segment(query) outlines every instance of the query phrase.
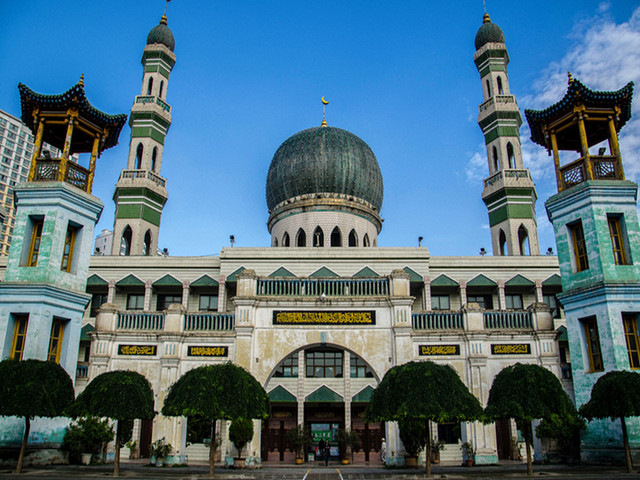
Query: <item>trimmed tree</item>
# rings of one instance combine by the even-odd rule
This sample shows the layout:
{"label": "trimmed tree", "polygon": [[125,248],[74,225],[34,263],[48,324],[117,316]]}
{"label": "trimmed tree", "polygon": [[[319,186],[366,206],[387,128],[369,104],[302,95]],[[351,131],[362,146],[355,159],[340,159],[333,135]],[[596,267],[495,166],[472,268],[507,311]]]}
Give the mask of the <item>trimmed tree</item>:
{"label": "trimmed tree", "polygon": [[25,421],[25,428],[17,465],[15,473],[21,473],[30,430],[31,420],[35,417],[54,417],[63,416],[65,409],[74,401],[74,393],[73,382],[67,373],[61,366],[54,362],[31,359],[21,361],[10,359],[0,362],[0,415],[24,417]]}
{"label": "trimmed tree", "polygon": [[595,418],[601,419],[609,418],[613,421],[618,418],[621,424],[627,470],[628,473],[632,473],[633,466],[630,451],[625,417],[640,416],[640,374],[627,371],[611,371],[599,378],[592,389],[590,400],[579,409],[579,413],[590,421]]}
{"label": "trimmed tree", "polygon": [[270,409],[268,397],[266,391],[252,375],[244,369],[228,362],[223,364],[209,365],[196,368],[186,373],[171,386],[163,405],[162,414],[166,416],[191,416],[198,415],[209,420],[212,425],[212,437],[210,443],[209,466],[210,477],[214,477],[215,433],[215,421],[220,420],[234,420],[239,418],[250,419],[263,419],[268,417]]}
{"label": "trimmed tree", "polygon": [[527,475],[533,475],[531,451],[531,446],[533,435],[531,422],[535,419],[556,422],[561,418],[568,422],[578,422],[576,409],[556,376],[549,370],[538,365],[517,363],[504,369],[494,378],[485,412],[487,420],[504,419],[514,418],[525,439],[527,462]]}
{"label": "trimmed tree", "polygon": [[122,438],[128,425],[135,419],[149,419],[155,417],[153,391],[149,382],[145,377],[134,371],[117,370],[100,374],[91,381],[69,409],[69,414],[75,418],[90,415],[109,418],[117,421],[115,445],[114,476],[119,476],[119,461]]}
{"label": "trimmed tree", "polygon": [[430,361],[410,362],[390,369],[371,397],[366,416],[369,421],[393,421],[420,420],[425,423],[426,443],[426,455],[425,468],[427,477],[431,477],[431,439],[429,422],[457,422],[479,420],[482,415],[482,408],[477,398],[471,394],[456,372],[451,366],[437,364]]}
{"label": "trimmed tree", "polygon": [[236,448],[238,452],[238,458],[242,459],[242,452],[246,444],[252,440],[254,432],[253,431],[253,421],[249,419],[237,418],[232,421],[229,430],[229,438]]}

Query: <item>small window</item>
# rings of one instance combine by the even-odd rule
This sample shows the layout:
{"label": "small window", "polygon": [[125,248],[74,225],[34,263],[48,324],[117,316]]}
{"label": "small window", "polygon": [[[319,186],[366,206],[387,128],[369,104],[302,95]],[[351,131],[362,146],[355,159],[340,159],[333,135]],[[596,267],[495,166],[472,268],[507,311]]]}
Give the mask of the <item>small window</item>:
{"label": "small window", "polygon": [[486,83],[486,88],[487,98],[491,97],[491,88],[489,80],[487,78]]}
{"label": "small window", "polygon": [[431,295],[431,306],[432,310],[450,310],[450,300],[449,295]]}
{"label": "small window", "polygon": [[366,247],[370,247],[370,242],[368,234],[365,234],[363,238],[363,246]]}
{"label": "small window", "polygon": [[343,351],[331,349],[313,349],[305,351],[305,356],[306,378],[343,378]]}
{"label": "small window", "polygon": [[158,96],[162,99],[164,86],[164,81],[162,80],[160,83]]}
{"label": "small window", "polygon": [[145,234],[143,245],[143,255],[147,256],[151,255],[151,243],[152,243],[150,230],[148,230]]}
{"label": "small window", "polygon": [[28,315],[16,315],[14,318],[14,327],[11,351],[10,358],[17,360],[22,360],[26,339],[28,319]]}
{"label": "small window", "polygon": [[595,317],[586,318],[581,320],[583,324],[588,355],[590,372],[604,371],[597,322]]}
{"label": "small window", "polygon": [[218,296],[209,294],[201,294],[199,298],[199,311],[217,311],[218,305]]}
{"label": "small window", "polygon": [[503,230],[501,229],[500,228],[499,239],[499,244],[500,256],[505,256],[507,251],[506,246],[506,236]]}
{"label": "small window", "polygon": [[324,245],[324,235],[322,229],[318,226],[315,230],[313,234],[313,246],[316,247],[323,247]]}
{"label": "small window", "polygon": [[581,220],[568,226],[571,235],[576,272],[584,271],[589,269],[589,265],[585,239]]}
{"label": "small window", "polygon": [[144,148],[142,144],[143,143],[139,143],[136,150],[136,160],[135,169],[141,169],[142,167],[142,160]]}
{"label": "small window", "polygon": [[627,315],[623,315],[623,320],[626,342],[629,357],[630,367],[632,369],[640,369],[640,342],[638,336],[637,320],[635,315],[625,314]]}
{"label": "small window", "polygon": [[506,294],[505,297],[505,309],[512,309],[523,310],[523,302],[521,294]]}
{"label": "small window", "polygon": [[530,254],[529,243],[529,239],[528,232],[522,224],[518,230],[518,238],[520,254],[522,256]]}
{"label": "small window", "polygon": [[131,252],[131,248],[132,232],[131,228],[128,225],[123,231],[122,238],[121,236],[119,255],[122,256],[129,256]]}
{"label": "small window", "polygon": [[65,321],[60,319],[54,319],[52,325],[48,355],[48,361],[52,361],[59,364],[60,360],[60,354],[62,349],[62,345],[64,330]]}
{"label": "small window", "polygon": [[129,294],[127,298],[127,310],[144,310],[144,294]]}
{"label": "small window", "polygon": [[166,310],[171,304],[182,304],[182,295],[166,294],[160,294],[157,298],[157,310],[160,311]]}
{"label": "small window", "polygon": [[299,229],[297,235],[296,243],[297,247],[306,247],[306,235],[304,230],[303,229]]}
{"label": "small window", "polygon": [[374,378],[373,372],[363,359],[352,353],[350,356],[350,378]]}
{"label": "small window", "polygon": [[77,229],[69,224],[66,231],[65,240],[61,265],[61,270],[67,272],[71,272],[71,269],[73,258],[75,242]]}
{"label": "small window", "polygon": [[502,81],[500,76],[498,76],[497,79],[497,83],[498,95],[503,95],[504,93]]}
{"label": "small window", "polygon": [[338,227],[335,227],[332,232],[330,237],[331,247],[341,247],[342,245],[342,240],[341,233]]}
{"label": "small window", "polygon": [[89,316],[93,318],[97,317],[98,310],[103,304],[107,302],[108,295],[105,293],[93,293],[92,296]]}
{"label": "small window", "polygon": [[285,247],[289,247],[290,245],[290,238],[288,233],[286,231],[285,233],[282,240],[282,246]]}
{"label": "small window", "polygon": [[514,149],[510,141],[507,144],[507,150],[508,164],[510,169],[515,169],[516,167],[515,162],[515,158]]}
{"label": "small window", "polygon": [[153,77],[150,77],[148,82],[147,95],[152,95],[153,83]]}
{"label": "small window", "polygon": [[32,267],[37,266],[39,251],[41,246],[41,242],[43,227],[44,220],[35,220],[32,225],[32,231],[30,243],[29,253],[27,266]]}
{"label": "small window", "polygon": [[477,303],[481,308],[489,310],[493,309],[493,299],[491,295],[467,295],[467,303]]}
{"label": "small window", "polygon": [[492,148],[493,166],[494,172],[497,172],[499,169],[499,161],[497,149],[494,145]]}
{"label": "small window", "polygon": [[616,265],[625,265],[629,264],[627,259],[628,257],[626,253],[625,236],[623,232],[623,222],[620,215],[607,215],[610,236],[612,245],[614,260]]}
{"label": "small window", "polygon": [[152,157],[151,170],[154,172],[156,172],[157,151],[157,147],[154,147],[152,151]]}
{"label": "small window", "polygon": [[353,228],[349,234],[348,243],[349,241],[349,247],[357,247],[357,235],[354,229],[353,231]]}
{"label": "small window", "polygon": [[295,352],[284,359],[276,368],[274,375],[275,377],[288,378],[298,378],[298,354],[299,353]]}

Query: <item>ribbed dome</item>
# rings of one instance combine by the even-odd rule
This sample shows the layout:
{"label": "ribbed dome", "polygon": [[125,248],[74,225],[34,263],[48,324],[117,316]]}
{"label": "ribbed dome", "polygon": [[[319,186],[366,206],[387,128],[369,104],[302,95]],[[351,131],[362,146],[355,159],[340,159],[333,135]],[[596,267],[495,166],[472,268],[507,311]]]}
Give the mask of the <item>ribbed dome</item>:
{"label": "ribbed dome", "polygon": [[147,40],[147,45],[154,44],[163,44],[173,52],[175,47],[175,42],[174,37],[171,31],[167,25],[167,17],[163,15],[159,24],[152,28],[148,35]]}
{"label": "ribbed dome", "polygon": [[487,43],[505,43],[504,33],[499,26],[491,22],[489,15],[485,12],[483,19],[483,25],[479,29],[475,37],[475,48],[478,50]]}
{"label": "ribbed dome", "polygon": [[279,147],[272,160],[268,173],[266,187],[267,204],[270,211],[282,201],[300,195],[318,193],[333,193],[349,195],[368,201],[380,212],[383,198],[383,180],[376,157],[368,145],[357,136],[343,129],[332,127],[314,127],[294,134]]}

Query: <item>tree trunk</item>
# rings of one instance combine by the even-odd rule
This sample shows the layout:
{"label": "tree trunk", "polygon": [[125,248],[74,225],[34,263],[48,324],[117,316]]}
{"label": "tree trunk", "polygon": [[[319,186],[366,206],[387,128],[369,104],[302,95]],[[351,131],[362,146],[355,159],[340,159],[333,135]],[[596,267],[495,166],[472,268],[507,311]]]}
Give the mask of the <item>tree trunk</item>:
{"label": "tree trunk", "polygon": [[620,417],[621,424],[622,428],[623,440],[624,443],[625,457],[627,469],[627,473],[631,474],[632,472],[633,466],[631,457],[630,452],[627,429],[625,419],[624,417]]}
{"label": "tree trunk", "polygon": [[212,423],[211,434],[210,448],[209,457],[209,477],[212,478],[214,477],[214,472],[215,452],[216,448],[215,444],[216,434],[216,423],[215,419]]}
{"label": "tree trunk", "polygon": [[25,418],[25,430],[21,447],[18,459],[17,467],[16,468],[15,473],[20,474],[22,471],[23,461],[26,450],[26,448],[30,431],[30,419],[27,415]]}
{"label": "tree trunk", "polygon": [[528,433],[525,437],[526,452],[527,460],[527,475],[529,476],[533,475],[532,463],[531,452],[531,448],[530,441]]}
{"label": "tree trunk", "polygon": [[120,448],[121,428],[121,424],[122,424],[121,420],[117,420],[116,434],[115,445],[114,471],[114,476],[119,476],[120,456]]}
{"label": "tree trunk", "polygon": [[426,438],[425,466],[426,470],[426,478],[431,478],[431,446],[430,429],[429,420],[425,420]]}

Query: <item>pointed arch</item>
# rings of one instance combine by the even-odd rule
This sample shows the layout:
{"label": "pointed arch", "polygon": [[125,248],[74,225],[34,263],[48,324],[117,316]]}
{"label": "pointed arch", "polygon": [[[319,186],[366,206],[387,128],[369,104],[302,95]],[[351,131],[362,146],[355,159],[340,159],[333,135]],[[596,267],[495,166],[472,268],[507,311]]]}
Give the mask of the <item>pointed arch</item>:
{"label": "pointed arch", "polygon": [[154,147],[152,153],[151,172],[152,170],[155,174],[156,173],[156,169],[157,153],[157,147]]}
{"label": "pointed arch", "polygon": [[290,238],[288,232],[285,232],[282,239],[282,246],[285,247],[290,247]]}
{"label": "pointed arch", "polygon": [[515,157],[513,145],[509,141],[507,144],[507,150],[508,164],[510,169],[512,169],[516,168],[515,163]]}
{"label": "pointed arch", "polygon": [[273,245],[274,247],[278,247],[278,241],[277,237],[274,237],[273,241]]}
{"label": "pointed arch", "polygon": [[504,93],[503,87],[502,80],[500,76],[497,76],[497,87],[498,95],[503,95]]}
{"label": "pointed arch", "polygon": [[499,235],[499,254],[504,257],[507,253],[506,242],[506,236],[503,230],[501,229],[500,228]]}
{"label": "pointed arch", "polygon": [[366,247],[370,247],[370,242],[369,237],[367,233],[366,232],[363,238],[363,246]]}
{"label": "pointed arch", "polygon": [[314,248],[315,247],[324,247],[324,234],[322,228],[318,225],[314,231],[312,240]]}
{"label": "pointed arch", "polygon": [[297,233],[296,238],[296,243],[297,247],[305,247],[307,246],[306,239],[306,235],[305,231],[301,228],[300,228]]}
{"label": "pointed arch", "polygon": [[148,96],[152,95],[153,83],[153,77],[149,77],[147,89],[147,94]]}
{"label": "pointed arch", "polygon": [[143,250],[143,255],[147,256],[151,255],[151,248],[152,242],[151,231],[147,230],[144,237]]}
{"label": "pointed arch", "polygon": [[143,153],[144,149],[142,143],[139,143],[136,149],[136,158],[135,169],[141,169]]}
{"label": "pointed arch", "polygon": [[128,224],[124,229],[120,240],[120,244],[119,255],[122,256],[129,256],[131,253],[132,229]]}
{"label": "pointed arch", "polygon": [[348,246],[351,247],[356,247],[358,246],[358,242],[357,235],[355,229],[352,229],[349,234],[348,241]]}
{"label": "pointed arch", "polygon": [[160,84],[159,90],[158,97],[162,98],[163,94],[164,85],[164,81],[163,79],[160,83]]}
{"label": "pointed arch", "polygon": [[487,78],[486,82],[487,98],[490,98],[491,96],[491,88],[489,80]]}
{"label": "pointed arch", "polygon": [[518,234],[519,254],[522,255],[530,255],[530,251],[529,238],[528,232],[524,225],[521,225],[518,230]]}
{"label": "pointed arch", "polygon": [[492,155],[494,172],[497,172],[499,169],[499,163],[498,154],[496,146],[493,146],[492,149]]}
{"label": "pointed arch", "polygon": [[342,245],[342,236],[339,228],[336,226],[333,230],[331,234],[330,241],[330,246],[333,247],[341,247]]}

